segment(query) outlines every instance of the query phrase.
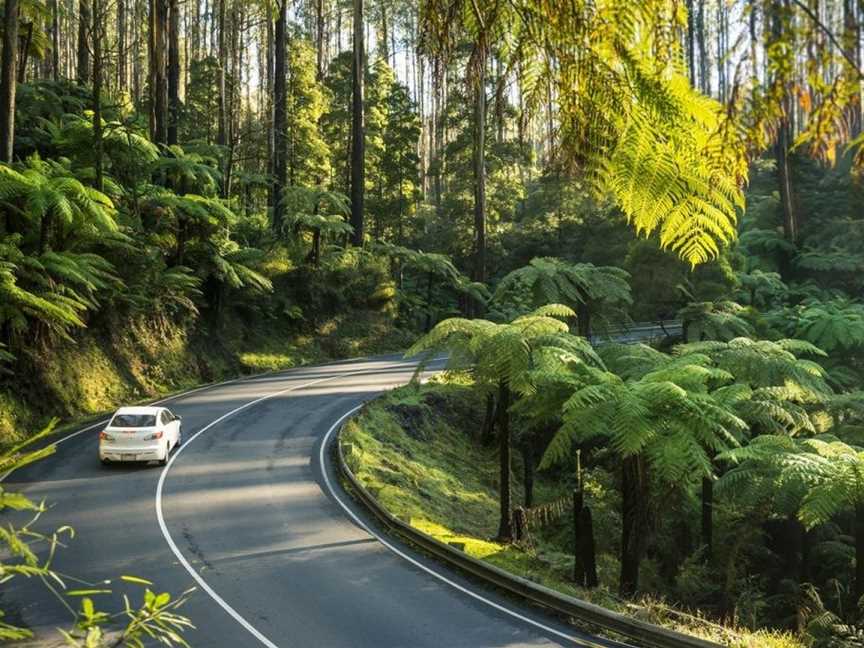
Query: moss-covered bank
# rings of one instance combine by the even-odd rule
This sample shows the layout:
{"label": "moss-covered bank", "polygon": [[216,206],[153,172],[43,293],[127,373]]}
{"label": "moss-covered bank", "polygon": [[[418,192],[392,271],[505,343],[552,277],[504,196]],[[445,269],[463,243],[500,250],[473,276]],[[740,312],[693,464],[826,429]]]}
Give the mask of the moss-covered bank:
{"label": "moss-covered bank", "polygon": [[369,309],[331,318],[310,330],[299,333],[282,326],[264,325],[254,322],[234,321],[215,330],[207,325],[188,329],[180,325],[157,326],[143,319],[119,321],[95,331],[86,331],[72,339],[55,344],[48,350],[31,349],[18,356],[14,372],[0,379],[0,445],[22,439],[37,430],[54,416],[67,421],[87,417],[111,410],[119,404],[146,400],[168,393],[241,374],[277,370],[314,362],[380,353],[402,349],[410,342],[410,335],[393,328],[391,317]]}
{"label": "moss-covered bank", "polygon": [[[598,569],[601,587],[589,591],[576,586],[571,579],[572,557],[568,550],[572,534],[567,517],[533,535],[530,545],[503,545],[493,541],[498,522],[498,464],[494,449],[482,446],[477,440],[483,407],[467,386],[432,382],[424,387],[409,386],[395,390],[368,406],[345,426],[341,439],[352,447],[346,460],[360,481],[390,513],[440,541],[461,546],[469,554],[557,591],[653,622],[737,648],[802,648],[804,644],[786,633],[735,629],[718,625],[649,597],[636,602],[624,602],[613,594],[618,575],[617,549],[620,521],[617,517],[617,493],[608,474],[599,471],[586,475],[586,492],[594,509],[595,535],[598,541]],[[551,501],[570,490],[565,480],[542,475],[535,481],[535,499],[540,503]],[[522,501],[521,466],[516,452],[514,502]]]}

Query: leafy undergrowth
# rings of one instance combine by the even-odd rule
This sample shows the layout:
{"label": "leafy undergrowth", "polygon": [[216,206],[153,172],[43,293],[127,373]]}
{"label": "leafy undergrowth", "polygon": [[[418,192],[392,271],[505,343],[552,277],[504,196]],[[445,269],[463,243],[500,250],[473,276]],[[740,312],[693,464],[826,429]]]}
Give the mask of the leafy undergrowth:
{"label": "leafy undergrowth", "polygon": [[238,375],[280,370],[311,363],[401,350],[411,344],[410,334],[396,329],[388,318],[374,311],[357,311],[348,316],[328,320],[308,333],[299,334],[264,325],[247,325],[244,321],[215,332],[208,331],[190,335],[180,326],[157,328],[133,321],[114,327],[118,333],[85,333],[73,342],[61,344],[49,352],[29,352],[24,360],[23,367],[0,382],[0,447],[19,441],[53,417],[69,420],[78,420],[107,412],[119,405],[144,401],[166,394]]}
{"label": "leafy undergrowth", "polygon": [[[557,532],[536,536],[528,546],[495,543],[498,519],[498,464],[494,453],[471,437],[479,433],[484,407],[464,385],[433,382],[424,387],[408,386],[395,390],[364,408],[360,415],[347,422],[341,438],[351,448],[345,459],[361,483],[390,513],[440,541],[460,548],[470,555],[559,592],[683,632],[737,648],[802,648],[803,644],[788,633],[762,631],[756,632],[721,626],[703,618],[682,612],[660,601],[648,598],[632,603],[622,601],[613,594],[618,564],[608,547],[598,546],[599,588],[588,590],[576,586],[569,578],[573,558],[561,549],[560,532],[567,533],[564,521]],[[542,479],[535,483],[535,496],[538,502],[550,501],[563,493],[551,483]],[[598,503],[599,515],[595,517],[598,544],[615,535],[603,531],[603,503]],[[615,497],[601,479],[590,484],[594,497]],[[514,485],[514,503],[522,500],[522,486],[517,478]],[[521,474],[517,452],[513,472]]]}

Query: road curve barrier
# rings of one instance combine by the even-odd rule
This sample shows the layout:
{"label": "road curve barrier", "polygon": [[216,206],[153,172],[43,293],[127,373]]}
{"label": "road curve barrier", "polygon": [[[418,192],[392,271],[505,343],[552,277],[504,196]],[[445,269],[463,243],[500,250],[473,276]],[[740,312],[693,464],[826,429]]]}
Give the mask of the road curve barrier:
{"label": "road curve barrier", "polygon": [[341,433],[348,418],[340,427],[335,439],[338,470],[350,485],[354,495],[383,526],[438,559],[489,584],[499,587],[529,602],[589,625],[622,635],[635,642],[639,648],[723,648],[718,644],[657,626],[573,597],[565,595],[472,557],[460,550],[436,540],[389,513],[377,501],[359,482],[345,459],[345,448],[341,440]]}

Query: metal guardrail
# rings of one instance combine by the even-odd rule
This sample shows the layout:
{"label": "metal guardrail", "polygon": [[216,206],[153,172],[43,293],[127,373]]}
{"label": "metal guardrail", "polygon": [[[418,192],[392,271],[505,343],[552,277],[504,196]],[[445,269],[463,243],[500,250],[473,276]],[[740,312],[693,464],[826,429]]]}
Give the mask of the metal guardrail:
{"label": "metal guardrail", "polygon": [[336,436],[337,460],[339,471],[350,484],[357,498],[387,529],[398,534],[435,557],[487,583],[492,584],[535,604],[590,625],[617,633],[637,642],[639,648],[722,648],[720,645],[644,622],[579,599],[562,594],[472,557],[423,533],[387,512],[368,491],[364,488],[346,463],[341,438],[344,422]]}

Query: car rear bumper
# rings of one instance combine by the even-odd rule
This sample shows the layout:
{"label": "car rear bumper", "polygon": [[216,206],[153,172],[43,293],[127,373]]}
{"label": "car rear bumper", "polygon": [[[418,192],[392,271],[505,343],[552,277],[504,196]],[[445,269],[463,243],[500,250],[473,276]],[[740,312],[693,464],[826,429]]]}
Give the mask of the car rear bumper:
{"label": "car rear bumper", "polygon": [[150,446],[128,447],[120,447],[108,445],[100,445],[99,450],[99,458],[103,461],[121,462],[130,461],[155,461],[164,460],[166,453],[165,448],[159,444]]}

